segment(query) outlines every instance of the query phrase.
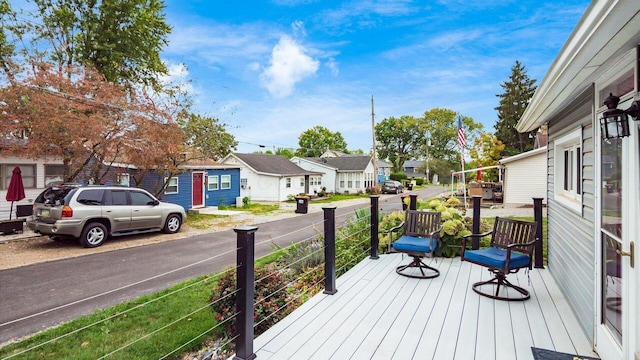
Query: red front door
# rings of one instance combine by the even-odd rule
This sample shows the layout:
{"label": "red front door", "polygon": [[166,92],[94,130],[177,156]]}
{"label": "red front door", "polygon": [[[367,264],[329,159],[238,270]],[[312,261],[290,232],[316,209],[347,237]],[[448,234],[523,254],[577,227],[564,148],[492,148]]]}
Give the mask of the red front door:
{"label": "red front door", "polygon": [[204,183],[203,179],[204,179],[203,173],[193,173],[192,195],[192,199],[193,207],[203,206],[203,189]]}

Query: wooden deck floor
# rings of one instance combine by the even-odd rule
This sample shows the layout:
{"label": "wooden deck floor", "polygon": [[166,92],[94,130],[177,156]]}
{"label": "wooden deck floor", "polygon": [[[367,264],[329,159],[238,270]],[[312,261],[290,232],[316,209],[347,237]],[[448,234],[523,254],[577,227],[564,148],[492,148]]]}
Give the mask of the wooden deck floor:
{"label": "wooden deck floor", "polygon": [[523,302],[507,302],[481,297],[471,290],[471,284],[491,274],[482,267],[455,259],[427,259],[431,265],[440,269],[441,275],[434,279],[417,280],[397,275],[394,267],[408,262],[408,258],[398,254],[383,255],[377,260],[366,259],[337,280],[337,293],[333,295],[318,294],[255,340],[254,351],[259,359],[504,359],[533,359],[531,346],[571,354],[596,357],[589,342],[552,278],[546,269],[535,269],[530,272],[530,283],[524,271],[508,276],[511,282],[520,284],[531,292],[531,299]]}

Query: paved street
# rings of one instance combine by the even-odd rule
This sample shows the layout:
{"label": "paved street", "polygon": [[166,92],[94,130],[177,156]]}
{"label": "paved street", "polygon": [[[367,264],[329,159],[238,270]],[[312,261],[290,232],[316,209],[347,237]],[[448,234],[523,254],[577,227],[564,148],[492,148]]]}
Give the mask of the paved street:
{"label": "paved street", "polygon": [[[236,235],[232,230],[218,232],[144,246],[48,262],[0,271],[0,286],[2,293],[0,300],[0,344],[34,333],[85,314],[145,295],[202,275],[218,272],[234,264]],[[291,218],[260,224],[256,233],[256,258],[270,253],[274,242],[284,247],[317,234],[311,225],[318,224],[317,228],[322,229],[323,212],[310,208],[309,214],[300,214]],[[382,212],[398,210],[402,207],[399,195],[381,195],[379,203]],[[346,206],[336,206],[336,222],[342,221],[356,209],[370,206],[366,199],[362,204]],[[436,196],[443,190],[437,186],[418,191],[420,199]]]}

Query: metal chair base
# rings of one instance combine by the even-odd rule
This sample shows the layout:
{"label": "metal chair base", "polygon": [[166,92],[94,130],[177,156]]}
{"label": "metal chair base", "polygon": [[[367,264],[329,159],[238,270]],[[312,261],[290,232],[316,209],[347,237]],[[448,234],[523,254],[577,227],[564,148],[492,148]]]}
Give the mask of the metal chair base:
{"label": "metal chair base", "polygon": [[[522,301],[526,300],[530,298],[530,293],[523,288],[515,285],[509,282],[506,278],[506,274],[495,270],[491,270],[495,275],[495,277],[487,281],[477,282],[473,284],[472,288],[477,294],[494,299],[498,300],[513,301]],[[516,290],[521,296],[515,297],[500,296],[499,294],[501,286],[503,288],[510,288]],[[495,287],[495,293],[491,293],[481,290],[481,287],[485,286],[489,284],[492,288]]]}
{"label": "metal chair base", "polygon": [[[396,267],[396,272],[400,275],[412,278],[422,279],[426,279],[438,277],[441,273],[437,269],[425,264],[419,257],[413,257],[413,261],[409,264]],[[408,269],[411,270],[411,268],[419,268],[421,275],[415,275],[411,273],[407,272],[403,272]]]}

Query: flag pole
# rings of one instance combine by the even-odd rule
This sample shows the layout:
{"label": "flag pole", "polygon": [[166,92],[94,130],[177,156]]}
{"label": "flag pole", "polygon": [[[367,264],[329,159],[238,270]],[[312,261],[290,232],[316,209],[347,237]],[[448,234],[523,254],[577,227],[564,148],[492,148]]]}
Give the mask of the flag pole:
{"label": "flag pole", "polygon": [[465,170],[464,165],[465,162],[464,157],[464,146],[466,143],[465,133],[463,128],[460,114],[458,114],[458,144],[460,148],[462,176],[461,177],[463,185],[463,196],[465,208],[466,209],[468,208],[467,204],[466,189]]}
{"label": "flag pole", "polygon": [[465,207],[466,210],[468,207],[467,202],[466,189],[465,170],[464,162],[465,164],[464,157],[464,150],[465,149],[461,148],[461,161],[462,175],[463,191],[463,195]]}

